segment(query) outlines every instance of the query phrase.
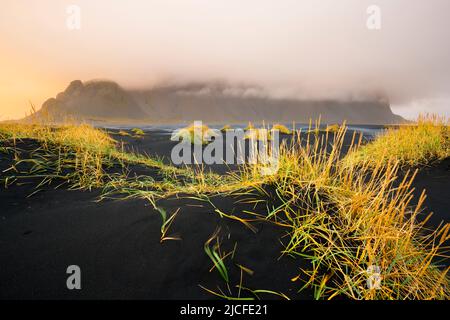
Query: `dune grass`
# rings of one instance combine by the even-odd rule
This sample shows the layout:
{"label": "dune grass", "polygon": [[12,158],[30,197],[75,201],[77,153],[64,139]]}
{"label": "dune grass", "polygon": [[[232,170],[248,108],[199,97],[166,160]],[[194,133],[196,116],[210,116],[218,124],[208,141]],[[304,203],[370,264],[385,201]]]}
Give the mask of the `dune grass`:
{"label": "dune grass", "polygon": [[413,124],[400,126],[397,128],[389,128],[385,131],[372,142],[349,154],[346,160],[349,166],[360,165],[366,163],[373,167],[381,162],[386,163],[392,160],[398,161],[401,165],[414,166],[425,165],[430,163],[435,160],[440,160],[450,156],[450,129],[447,119],[434,115],[425,115],[419,117],[418,121]]}
{"label": "dune grass", "polygon": [[[271,175],[262,175],[258,164],[244,164],[239,171],[223,176],[205,172],[202,167],[192,169],[172,167],[157,159],[127,152],[104,131],[85,125],[48,126],[35,124],[0,124],[0,138],[4,143],[1,151],[15,154],[14,164],[4,175],[11,181],[22,176],[43,178],[45,182],[55,178],[61,178],[70,182],[70,186],[81,189],[104,188],[102,199],[119,195],[121,199],[142,198],[149,200],[162,215],[161,241],[179,239],[166,233],[177,213],[168,218],[164,210],[157,205],[157,200],[168,196],[182,194],[206,201],[213,194],[231,194],[244,195],[253,203],[265,203],[268,212],[251,212],[255,218],[271,222],[285,229],[289,237],[283,254],[302,257],[310,261],[311,268],[299,271],[299,276],[291,280],[299,282],[299,288],[314,288],[316,299],[331,299],[337,297],[346,297],[354,299],[446,299],[450,297],[448,270],[439,269],[436,265],[440,258],[446,258],[445,242],[449,240],[449,223],[431,232],[426,229],[426,219],[421,219],[424,194],[418,199],[413,199],[413,181],[416,171],[406,171],[403,166],[427,163],[433,159],[448,157],[448,128],[443,120],[431,117],[419,119],[417,125],[391,129],[371,143],[363,146],[355,142],[348,155],[342,158],[341,154],[346,127],[342,125],[336,132],[328,132],[319,138],[318,132],[307,130],[306,146],[299,148],[302,132],[292,133],[297,143],[281,146],[278,171]],[[148,176],[127,177],[126,168],[130,163],[157,169],[160,178]],[[224,279],[228,279],[223,257],[214,253],[218,248],[210,246],[212,240],[205,244],[205,250]],[[22,157],[15,145],[24,138],[39,142],[40,147],[27,157]],[[236,220],[251,228],[251,222],[239,217],[238,213],[228,214],[215,207],[214,209],[221,217]],[[379,286],[373,289],[368,285],[379,268]],[[107,169],[118,165],[124,172],[110,175]],[[21,173],[20,166],[31,162],[31,169]],[[193,140],[193,126],[184,129]],[[204,126],[200,132],[205,133],[209,128]]]}
{"label": "dune grass", "polygon": [[[96,130],[87,125],[67,125],[56,127],[34,124],[4,124],[0,125],[0,135],[3,140],[8,140],[15,155],[15,162],[9,173],[13,177],[8,181],[13,181],[24,177],[41,178],[44,183],[58,178],[70,181],[74,187],[85,188],[89,189],[100,186],[104,171],[105,164],[111,164],[111,154],[114,150],[114,140],[103,131]],[[28,150],[29,154],[23,157],[21,152],[14,149],[17,143],[24,139],[34,140],[40,145],[34,150]]]}
{"label": "dune grass", "polygon": [[124,136],[132,136],[130,133],[124,130],[119,130],[117,133],[118,135],[126,137]]}
{"label": "dune grass", "polygon": [[225,125],[219,130],[223,133],[224,133],[230,130],[232,130],[232,127],[229,125]]}
{"label": "dune grass", "polygon": [[172,137],[172,140],[175,141],[184,140],[189,142],[192,144],[200,144],[205,145],[209,143],[209,140],[212,135],[212,130],[206,125],[197,126],[193,124],[187,127],[179,129]]}
{"label": "dune grass", "polygon": [[[354,299],[448,299],[450,291],[447,270],[440,270],[434,264],[445,252],[444,244],[449,238],[449,223],[431,232],[426,232],[425,223],[418,219],[425,196],[424,194],[413,203],[412,186],[415,172],[408,172],[400,179],[400,162],[396,160],[385,161],[382,157],[375,166],[366,163],[357,167],[349,167],[340,157],[345,130],[342,126],[332,139],[324,143],[312,134],[308,134],[306,147],[301,149],[284,146],[280,152],[279,171],[271,176],[262,176],[250,165],[241,176],[243,184],[253,180],[254,185],[239,193],[249,196],[252,202],[265,201],[269,209],[264,217],[259,211],[252,214],[273,222],[287,229],[290,238],[283,254],[298,256],[308,259],[313,267],[309,270],[303,270],[295,280],[302,282],[301,287],[314,288],[316,299],[329,299],[339,296],[345,296]],[[367,284],[371,279],[374,266],[380,269],[380,288],[370,288]],[[330,142],[333,150],[327,152],[325,147]]]}
{"label": "dune grass", "polygon": [[142,129],[138,128],[134,128],[130,130],[137,136],[144,136],[145,134],[145,133]]}
{"label": "dune grass", "polygon": [[286,135],[292,134],[292,131],[285,126],[281,124],[275,124],[272,126],[272,130],[276,130],[280,132],[282,134],[288,134]]}
{"label": "dune grass", "polygon": [[[131,165],[141,165],[146,167],[158,169],[165,179],[175,180],[178,174],[183,174],[187,177],[195,176],[195,173],[187,169],[180,169],[164,164],[161,160],[130,152],[125,152],[121,146],[104,131],[85,124],[69,124],[57,126],[51,126],[36,124],[15,123],[11,124],[2,123],[0,127],[0,140],[9,147],[3,147],[5,152],[14,153],[14,162],[10,169],[2,175],[2,180],[7,180],[9,184],[21,179],[34,178],[41,179],[40,185],[57,179],[65,181],[74,189],[88,189],[104,187],[116,179],[127,179],[127,168]],[[33,150],[21,150],[17,147],[24,140],[35,141],[39,145]],[[109,174],[111,168],[116,168],[116,174]]]}
{"label": "dune grass", "polygon": [[341,127],[337,124],[330,124],[332,125],[327,125],[326,129],[324,130],[327,132],[338,132],[340,128]]}
{"label": "dune grass", "polygon": [[[223,280],[227,283],[229,283],[229,276],[228,271],[225,265],[224,260],[227,256],[223,255],[220,249],[220,242],[218,236],[220,229],[218,228],[204,244],[204,250],[206,254],[210,259],[213,263],[214,267],[219,273]],[[212,244],[215,240],[215,244],[211,245]]]}
{"label": "dune grass", "polygon": [[249,130],[255,129],[255,128],[252,122],[248,122],[247,126],[243,129],[246,130],[244,131]]}

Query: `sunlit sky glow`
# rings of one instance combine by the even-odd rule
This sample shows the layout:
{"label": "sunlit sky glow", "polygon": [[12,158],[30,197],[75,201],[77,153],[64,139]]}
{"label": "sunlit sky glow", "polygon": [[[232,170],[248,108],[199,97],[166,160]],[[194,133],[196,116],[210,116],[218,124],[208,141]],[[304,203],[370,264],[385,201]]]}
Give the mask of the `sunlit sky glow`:
{"label": "sunlit sky glow", "polygon": [[[57,0],[2,0],[0,14],[0,120],[22,117],[29,108],[30,101],[38,107],[48,98],[63,90],[71,80],[111,79],[128,88],[148,87],[162,81],[185,81],[218,79],[263,85],[273,95],[307,98],[327,98],[356,96],[374,92],[384,92],[389,96],[395,112],[410,118],[421,112],[435,112],[450,116],[450,1],[446,0],[304,0],[159,0],[102,0],[98,1],[80,0],[65,1]],[[69,30],[66,25],[66,9],[71,3],[81,7],[81,30]],[[368,30],[366,8],[372,4],[379,5],[382,14],[381,31]]]}

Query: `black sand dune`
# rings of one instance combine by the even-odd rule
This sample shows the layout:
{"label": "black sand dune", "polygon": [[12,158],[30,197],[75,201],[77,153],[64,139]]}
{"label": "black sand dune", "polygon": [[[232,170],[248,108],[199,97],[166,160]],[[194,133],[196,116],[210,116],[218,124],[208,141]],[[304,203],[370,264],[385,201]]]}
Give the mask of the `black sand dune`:
{"label": "black sand dune", "polygon": [[[234,287],[240,280],[239,264],[254,271],[252,276],[245,274],[242,285],[251,289],[264,289],[282,292],[292,298],[311,298],[310,292],[296,293],[298,285],[290,281],[304,265],[300,260],[287,257],[280,258],[283,247],[281,240],[285,231],[270,224],[256,223],[256,234],[241,223],[220,218],[209,205],[191,199],[175,198],[163,200],[159,205],[171,213],[181,209],[170,229],[169,235],[175,234],[183,240],[160,242],[161,216],[145,200],[132,200],[122,201],[108,200],[98,203],[99,191],[87,192],[67,190],[63,187],[55,189],[57,183],[40,189],[38,193],[28,196],[35,192],[36,181],[28,181],[8,188],[0,187],[0,200],[2,204],[0,219],[0,254],[2,258],[0,277],[0,299],[7,299],[159,299],[211,299],[215,297],[198,286],[200,285],[218,292],[218,285],[226,293],[226,285],[216,271],[209,272],[212,263],[204,252],[203,245],[219,226],[222,250],[231,251],[236,246],[234,260],[228,264],[233,294],[238,295]],[[82,290],[72,292],[66,288],[67,267],[74,264],[80,266],[82,273]],[[236,199],[214,198],[215,205],[227,212],[237,212],[252,208],[244,204],[234,205]],[[1,158],[0,171],[5,170],[10,164],[9,159]],[[138,174],[148,173],[134,167]]]}
{"label": "black sand dune", "polygon": [[[183,240],[160,242],[161,217],[145,200],[137,200],[96,202],[99,191],[88,192],[70,191],[49,186],[28,198],[35,190],[32,183],[12,186],[7,189],[0,187],[1,212],[0,217],[0,299],[211,299],[215,297],[201,289],[199,285],[217,291],[217,286],[227,293],[225,284],[216,271],[208,272],[212,265],[203,248],[205,242],[219,225],[221,229],[222,248],[228,252],[236,246],[236,252],[233,261],[227,259],[233,293],[238,294],[235,285],[239,284],[240,274],[235,264],[240,264],[254,271],[252,276],[244,274],[243,286],[253,289],[264,289],[282,292],[293,299],[312,299],[312,293],[308,291],[296,293],[301,284],[289,280],[298,274],[300,269],[309,266],[304,261],[286,256],[279,257],[283,248],[284,230],[269,224],[258,223],[256,234],[238,222],[220,218],[209,205],[195,200],[180,198],[165,199],[159,204],[171,213],[181,209],[169,231],[169,235],[179,235]],[[450,175],[450,158],[442,162],[422,170],[416,178],[416,194],[426,187],[428,196],[426,203],[428,210],[435,212],[430,226],[437,225],[442,221],[449,221],[448,211],[450,200],[446,197]],[[172,144],[167,136],[153,131],[142,138],[120,137],[128,143],[127,147],[154,155],[169,156]],[[82,273],[82,289],[70,291],[66,287],[66,268],[70,265],[79,265]],[[239,212],[249,207],[245,204],[235,204],[236,199],[216,197],[213,202],[225,212]],[[8,167],[10,160],[3,158],[0,162],[0,172]]]}
{"label": "black sand dune", "polygon": [[[226,287],[217,272],[208,272],[212,264],[203,249],[203,244],[220,225],[224,249],[229,250],[237,243],[234,261],[255,271],[253,276],[245,275],[243,285],[255,289],[268,289],[283,292],[293,298],[308,298],[307,293],[296,294],[296,284],[288,280],[297,275],[300,265],[298,260],[285,257],[278,261],[282,247],[278,240],[284,233],[270,224],[258,225],[259,231],[255,234],[240,223],[222,219],[209,208],[188,205],[194,203],[177,199],[167,200],[163,205],[171,212],[182,208],[170,230],[183,240],[160,243],[161,216],[149,207],[147,203],[142,200],[93,202],[96,198],[97,193],[59,190],[46,190],[29,199],[22,198],[32,189],[24,186],[1,192],[2,207],[0,237],[2,262],[0,299],[64,299],[68,298],[127,299],[210,299],[215,297],[200,288],[199,284],[216,291],[218,284],[224,291]],[[82,273],[82,290],[72,291],[66,289],[66,267],[73,264],[80,266]],[[231,286],[239,284],[239,273],[237,267],[229,264]],[[224,209],[232,209],[226,199],[218,199]]]}
{"label": "black sand dune", "polygon": [[430,212],[434,212],[430,219],[430,225],[435,226],[439,225],[442,222],[450,222],[450,197],[449,199],[448,194],[450,179],[450,157],[440,162],[437,162],[430,166],[421,169],[418,173],[414,181],[415,192],[415,196],[417,199],[425,188],[427,197],[424,204],[425,209],[424,211],[424,215]]}

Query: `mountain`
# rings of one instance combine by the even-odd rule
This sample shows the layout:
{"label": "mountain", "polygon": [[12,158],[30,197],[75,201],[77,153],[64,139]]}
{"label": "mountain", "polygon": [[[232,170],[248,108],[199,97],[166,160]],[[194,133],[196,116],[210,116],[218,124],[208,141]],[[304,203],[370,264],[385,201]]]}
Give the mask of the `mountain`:
{"label": "mountain", "polygon": [[46,101],[43,105],[40,114],[49,114],[56,119],[60,119],[67,115],[81,119],[142,123],[177,123],[201,120],[205,122],[238,123],[267,121],[265,122],[297,122],[304,123],[321,116],[322,123],[333,123],[345,121],[355,124],[387,124],[405,122],[403,118],[392,113],[389,104],[386,99],[376,99],[361,101],[316,100],[282,99],[270,97],[260,87],[233,86],[223,83],[193,83],[182,85],[161,86],[143,90],[125,90],[115,83],[107,81],[94,81],[83,83],[77,80],[70,83],[65,91]]}
{"label": "mountain", "polygon": [[314,100],[284,99],[271,98],[265,94],[263,89],[257,87],[231,86],[221,83],[193,83],[179,86],[174,85],[158,87],[148,90],[133,91],[133,95],[143,110],[153,119],[157,119],[161,122],[180,122],[198,120],[202,120],[206,122],[229,122],[233,123],[250,121],[255,122],[261,121],[276,122],[307,122],[311,119],[317,119],[320,115],[323,123],[341,122],[345,120],[350,123],[369,124],[386,124],[404,122],[403,118],[392,113],[390,106],[386,99],[377,99],[362,101]]}
{"label": "mountain", "polygon": [[57,120],[63,119],[67,117],[71,117],[79,119],[128,119],[132,120],[146,118],[147,116],[130,94],[116,83],[108,81],[92,81],[84,84],[79,80],[75,80],[70,83],[66,90],[58,94],[55,98],[51,98],[44,102],[39,113],[48,115]]}

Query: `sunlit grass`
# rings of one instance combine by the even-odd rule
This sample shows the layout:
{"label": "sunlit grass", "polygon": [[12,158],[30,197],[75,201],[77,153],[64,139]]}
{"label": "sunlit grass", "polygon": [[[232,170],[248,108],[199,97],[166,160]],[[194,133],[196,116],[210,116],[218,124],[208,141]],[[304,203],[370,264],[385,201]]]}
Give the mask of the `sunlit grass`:
{"label": "sunlit grass", "polygon": [[[110,162],[110,156],[114,149],[114,140],[106,133],[86,125],[64,125],[55,127],[36,124],[16,124],[0,124],[0,132],[2,138],[8,140],[13,148],[21,139],[30,139],[40,143],[40,148],[30,151],[31,158],[20,158],[19,152],[15,152],[16,162],[12,171],[16,174],[15,179],[19,179],[23,176],[42,178],[46,182],[56,178],[64,179],[72,182],[73,187],[85,188],[89,189],[101,185],[105,164]],[[20,172],[20,165],[26,165],[31,166],[30,173]]]}
{"label": "sunlit grass", "polygon": [[179,129],[172,137],[172,141],[186,141],[192,144],[200,144],[204,145],[209,143],[210,139],[213,134],[211,129],[206,125],[202,124],[201,126],[193,124],[187,127]]}
{"label": "sunlit grass", "polygon": [[[0,139],[7,143],[8,147],[2,146],[5,150],[15,155],[15,160],[11,168],[3,176],[7,176],[3,180],[7,179],[9,183],[26,178],[37,178],[42,180],[41,184],[57,179],[67,181],[72,188],[89,189],[103,187],[111,180],[117,178],[117,174],[111,176],[107,171],[114,166],[124,172],[120,175],[120,179],[125,179],[125,173],[129,165],[141,165],[151,168],[157,168],[165,177],[173,179],[182,172],[188,176],[194,174],[188,170],[183,170],[165,164],[160,160],[136,153],[126,152],[122,149],[118,142],[113,139],[103,130],[84,124],[70,124],[55,126],[51,126],[39,124],[13,123],[2,123],[0,127]],[[34,150],[28,150],[24,154],[15,146],[25,139],[37,142],[40,146]]]}
{"label": "sunlit grass", "polygon": [[341,127],[337,124],[333,124],[331,125],[327,125],[326,129],[324,130],[327,132],[338,132],[340,128]]}
{"label": "sunlit grass", "polygon": [[129,136],[130,136],[132,135],[128,132],[124,130],[120,130],[116,133],[119,135],[124,137]]}
{"label": "sunlit grass", "polygon": [[361,147],[347,156],[346,161],[349,166],[362,165],[360,164],[367,163],[373,167],[381,162],[385,164],[390,160],[398,161],[402,165],[415,166],[427,164],[434,160],[438,160],[446,158],[450,156],[450,130],[448,121],[444,118],[433,115],[420,116],[417,122],[409,125],[403,125],[397,128],[389,128],[379,136],[373,142]]}
{"label": "sunlit grass", "polygon": [[145,134],[145,133],[142,129],[138,128],[133,128],[131,131],[137,136],[144,136]]}
{"label": "sunlit grass", "polygon": [[272,128],[272,130],[276,130],[280,132],[278,133],[285,134],[292,134],[292,131],[285,126],[281,124],[274,124]]}
{"label": "sunlit grass", "polygon": [[247,126],[244,128],[245,131],[255,129],[255,128],[252,122],[248,122]]}
{"label": "sunlit grass", "polygon": [[219,130],[224,133],[228,131],[232,130],[232,127],[229,125],[225,125]]}
{"label": "sunlit grass", "polygon": [[213,263],[214,267],[219,273],[223,280],[227,283],[229,283],[229,274],[224,262],[226,255],[223,255],[220,248],[220,242],[218,236],[220,229],[216,229],[216,230],[211,236],[204,244],[204,250],[207,255]]}
{"label": "sunlit grass", "polygon": [[[340,157],[346,127],[341,127],[337,133],[325,136],[325,143],[312,131],[308,134],[306,147],[298,148],[284,146],[280,153],[278,172],[271,176],[262,176],[250,166],[244,172],[241,179],[245,184],[252,180],[258,182],[243,193],[255,200],[265,199],[268,209],[266,219],[286,228],[290,238],[284,253],[305,258],[311,262],[311,269],[301,271],[295,280],[304,282],[300,286],[314,289],[316,299],[328,299],[340,296],[346,296],[353,299],[449,299],[449,281],[446,270],[438,269],[434,264],[444,253],[444,244],[449,238],[449,223],[428,234],[419,216],[425,195],[413,201],[413,180],[416,172],[408,172],[400,179],[400,163],[397,159],[386,161],[380,157],[377,163],[349,166]],[[378,289],[368,287],[367,282],[370,278],[370,270],[373,265],[381,269],[381,283]],[[332,146],[331,151],[324,148],[328,143]],[[255,216],[260,216],[261,212],[254,212]]]}

